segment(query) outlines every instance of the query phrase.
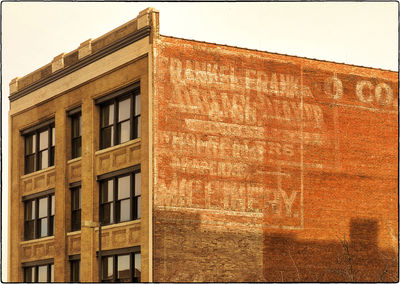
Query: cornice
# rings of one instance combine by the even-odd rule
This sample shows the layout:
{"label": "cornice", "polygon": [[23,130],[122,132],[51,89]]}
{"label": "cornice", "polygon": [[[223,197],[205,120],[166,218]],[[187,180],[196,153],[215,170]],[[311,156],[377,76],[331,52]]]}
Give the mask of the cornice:
{"label": "cornice", "polygon": [[127,36],[108,45],[94,53],[85,57],[81,59],[76,63],[72,65],[65,68],[61,69],[42,79],[32,84],[21,90],[16,92],[9,96],[9,100],[12,102],[27,95],[28,94],[49,84],[80,69],[116,51],[137,41],[150,35],[151,29],[150,25],[136,31]]}

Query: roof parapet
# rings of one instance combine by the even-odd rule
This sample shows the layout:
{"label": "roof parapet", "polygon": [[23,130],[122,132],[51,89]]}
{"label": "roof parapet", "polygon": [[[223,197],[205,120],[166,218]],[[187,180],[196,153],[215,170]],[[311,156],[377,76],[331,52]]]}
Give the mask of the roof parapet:
{"label": "roof parapet", "polygon": [[89,55],[92,53],[92,40],[90,37],[90,39],[85,41],[81,43],[78,49],[78,59],[80,59]]}
{"label": "roof parapet", "polygon": [[147,8],[147,9],[140,11],[137,17],[105,34],[93,40],[91,38],[81,43],[78,48],[68,53],[63,53],[57,56],[48,64],[20,78],[20,77],[15,78],[9,83],[10,101],[18,98],[18,93],[22,90],[25,92],[36,84],[53,75],[54,73],[67,68],[76,64],[99,51],[106,49],[115,43],[138,32],[145,28],[150,29],[150,42],[152,42],[154,36],[159,37],[159,12],[153,8]]}

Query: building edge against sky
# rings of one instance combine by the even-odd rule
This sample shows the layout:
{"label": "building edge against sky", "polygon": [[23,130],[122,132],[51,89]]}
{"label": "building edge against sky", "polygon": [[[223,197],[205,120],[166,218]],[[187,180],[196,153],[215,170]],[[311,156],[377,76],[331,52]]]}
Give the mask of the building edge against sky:
{"label": "building edge against sky", "polygon": [[[148,8],[131,21],[96,39],[83,42],[78,49],[55,57],[51,63],[10,83],[10,158],[10,185],[9,276],[11,281],[35,280],[42,272],[55,281],[70,281],[77,261],[81,262],[81,281],[98,281],[98,218],[104,222],[101,243],[103,265],[113,263],[113,271],[103,279],[116,280],[120,276],[135,281],[140,266],[142,281],[281,281],[332,281],[375,280],[385,267],[391,268],[385,277],[399,278],[392,259],[399,249],[392,239],[397,238],[396,153],[396,139],[398,88],[397,73],[393,72],[160,36],[157,11]],[[322,258],[313,260],[316,254],[332,260],[342,249],[334,234],[350,237],[357,269],[365,274],[340,278],[340,273],[326,272],[327,265]],[[369,268],[361,263],[377,251],[386,256],[374,263],[376,271],[365,273]],[[288,244],[300,270],[296,275],[286,253]],[[74,223],[76,210],[81,210],[81,232],[72,229]],[[365,190],[357,183],[368,189],[379,187],[373,195],[362,197]],[[344,263],[329,263],[342,272],[349,268]],[[74,203],[76,188],[80,188],[81,202]],[[77,132],[74,118],[79,114],[82,122]],[[360,121],[360,127],[352,126],[356,116]],[[316,272],[312,275],[307,269],[310,263]],[[372,210],[367,204],[376,204]]]}

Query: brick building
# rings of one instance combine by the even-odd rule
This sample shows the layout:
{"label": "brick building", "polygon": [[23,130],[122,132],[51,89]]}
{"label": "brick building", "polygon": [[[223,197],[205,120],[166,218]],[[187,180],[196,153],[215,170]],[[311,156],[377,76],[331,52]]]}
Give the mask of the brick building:
{"label": "brick building", "polygon": [[159,35],[158,12],[147,8],[131,21],[96,39],[83,42],[78,49],[55,57],[51,63],[10,83],[9,142],[9,281],[79,281],[83,282],[116,281],[398,281],[398,73],[182,39]]}

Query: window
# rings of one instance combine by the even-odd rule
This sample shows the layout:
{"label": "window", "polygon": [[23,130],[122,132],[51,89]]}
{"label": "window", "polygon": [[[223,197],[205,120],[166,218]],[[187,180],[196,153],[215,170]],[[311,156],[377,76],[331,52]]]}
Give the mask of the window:
{"label": "window", "polygon": [[140,102],[141,98],[140,92],[140,88],[136,86],[135,88],[131,87],[120,91],[116,93],[106,97],[99,102],[100,106],[100,149],[102,149],[120,144],[139,137],[141,132],[141,106]]}
{"label": "window", "polygon": [[54,122],[47,122],[30,129],[21,132],[25,138],[25,174],[31,173],[54,165],[55,145],[55,136]]}
{"label": "window", "polygon": [[54,189],[42,193],[36,194],[29,196],[23,198],[25,211],[24,218],[24,236],[25,240],[35,239],[54,235],[54,224],[55,206],[55,202]]}
{"label": "window", "polygon": [[70,282],[80,282],[80,255],[72,255],[74,256],[70,256]]}
{"label": "window", "polygon": [[41,260],[43,261],[38,261],[30,263],[25,263],[23,264],[24,276],[24,282],[54,282],[54,267],[53,260]]}
{"label": "window", "polygon": [[129,248],[127,249],[121,249],[118,251],[126,251],[116,254],[112,254],[112,252],[104,252],[108,255],[102,257],[101,262],[101,270],[102,282],[140,282],[141,272],[141,255],[137,248]]}
{"label": "window", "polygon": [[81,157],[81,150],[82,146],[81,137],[81,116],[80,107],[79,109],[69,113],[71,121],[71,158],[73,159],[79,157]]}
{"label": "window", "polygon": [[70,190],[71,194],[71,231],[76,231],[81,229],[81,188],[80,183],[79,181],[76,185],[72,184],[72,186]]}
{"label": "window", "polygon": [[118,223],[131,220],[139,219],[141,216],[141,175],[139,166],[135,166],[127,169],[104,175],[98,179],[100,179],[100,220],[103,225]]}

